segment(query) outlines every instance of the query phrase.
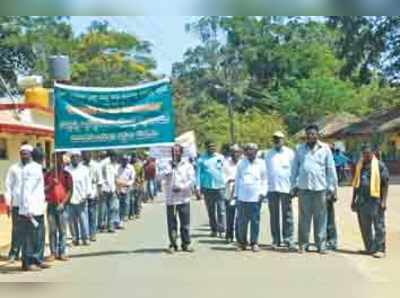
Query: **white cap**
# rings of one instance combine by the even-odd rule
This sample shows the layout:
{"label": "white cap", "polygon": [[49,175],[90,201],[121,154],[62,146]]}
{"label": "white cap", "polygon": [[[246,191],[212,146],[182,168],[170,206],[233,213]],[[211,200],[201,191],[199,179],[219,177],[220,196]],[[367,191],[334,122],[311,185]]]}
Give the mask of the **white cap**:
{"label": "white cap", "polygon": [[81,155],[81,151],[77,150],[70,150],[69,153],[70,156],[76,155],[80,156]]}
{"label": "white cap", "polygon": [[273,136],[279,138],[284,138],[285,137],[284,133],[280,131],[275,131],[277,132],[274,132]]}
{"label": "white cap", "polygon": [[258,150],[258,145],[254,143],[249,143],[245,145],[245,149],[250,150]]}
{"label": "white cap", "polygon": [[238,144],[235,144],[231,146],[230,149],[232,151],[240,151],[241,149]]}
{"label": "white cap", "polygon": [[34,149],[33,146],[32,146],[28,144],[24,144],[26,145],[22,145],[20,148],[20,151],[24,151],[33,152]]}

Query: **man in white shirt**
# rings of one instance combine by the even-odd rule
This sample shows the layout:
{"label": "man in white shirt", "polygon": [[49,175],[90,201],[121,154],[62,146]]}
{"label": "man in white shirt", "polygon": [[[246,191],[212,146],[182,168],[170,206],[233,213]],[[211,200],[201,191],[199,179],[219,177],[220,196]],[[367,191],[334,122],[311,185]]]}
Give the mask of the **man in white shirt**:
{"label": "man in white shirt", "polygon": [[29,145],[23,145],[20,149],[20,155],[21,161],[10,168],[7,175],[6,182],[6,192],[5,196],[7,206],[13,206],[18,207],[18,216],[16,220],[18,233],[20,238],[18,244],[22,243],[22,269],[25,271],[31,271],[35,269],[32,265],[35,265],[42,269],[50,268],[48,264],[43,263],[40,242],[41,233],[37,230],[40,225],[44,225],[44,213],[46,208],[44,186],[44,179],[41,165],[32,161],[32,157],[33,147]]}
{"label": "man in white shirt", "polygon": [[118,174],[118,170],[119,166],[117,154],[113,151],[107,151],[107,157],[102,162],[101,168],[102,174],[102,202],[100,210],[101,213],[100,218],[101,219],[100,226],[100,231],[104,232],[105,228],[107,227],[109,233],[115,233],[115,228],[119,226],[119,201],[116,192],[116,179]]}
{"label": "man in white shirt", "polygon": [[238,251],[246,250],[248,242],[247,240],[248,226],[250,221],[250,244],[253,252],[257,252],[260,250],[258,244],[260,220],[260,214],[261,204],[267,192],[267,180],[265,162],[257,157],[258,145],[251,143],[245,146],[245,159],[241,160],[238,166],[235,181],[235,198],[237,198],[238,218]]}
{"label": "man in white shirt", "polygon": [[129,156],[125,155],[121,157],[121,163],[118,170],[116,181],[116,185],[117,193],[119,201],[119,228],[123,228],[123,222],[126,222],[128,217],[128,196],[135,180],[135,171],[133,167],[129,162]]}
{"label": "man in white shirt", "polygon": [[82,153],[82,165],[87,168],[89,172],[90,182],[90,194],[88,198],[86,212],[87,210],[86,216],[88,220],[88,227],[89,237],[90,241],[94,242],[96,241],[97,227],[97,215],[99,195],[99,189],[101,186],[101,176],[100,163],[95,159],[97,153],[93,152],[86,151]]}
{"label": "man in white shirt", "polygon": [[165,190],[167,210],[167,219],[169,239],[170,240],[169,253],[173,253],[178,250],[177,240],[178,232],[178,226],[177,217],[179,217],[180,225],[181,247],[184,252],[193,252],[193,248],[190,247],[191,242],[190,235],[190,200],[192,196],[195,183],[195,174],[194,169],[190,162],[182,159],[183,147],[179,145],[175,145],[173,148],[173,161],[170,169],[166,170],[159,176],[165,179]]}
{"label": "man in white shirt", "polygon": [[235,178],[238,164],[240,160],[242,152],[240,147],[236,144],[230,147],[230,156],[225,159],[224,163],[223,168],[226,184],[226,195],[225,193],[226,201],[226,233],[225,237],[228,243],[233,242],[234,236],[235,234],[237,238],[237,221],[235,221],[236,215],[236,203],[234,199],[234,194]]}
{"label": "man in white shirt", "polygon": [[332,198],[337,197],[337,178],[333,155],[329,146],[319,140],[319,129],[317,125],[309,125],[306,129],[306,142],[297,147],[293,164],[291,179],[291,195],[295,197],[298,193],[299,199],[299,253],[304,253],[304,251],[309,251],[309,237],[311,226],[311,222],[313,222],[314,240],[319,253],[324,254],[328,253],[326,245],[327,235],[327,197]]}
{"label": "man in white shirt", "polygon": [[[294,151],[284,145],[284,134],[279,131],[274,133],[273,138],[274,148],[267,152],[265,156],[266,167],[268,179],[268,198],[270,217],[271,232],[273,241],[272,246],[275,249],[283,244],[288,247],[291,251],[296,250],[293,241],[293,220],[292,199],[290,195],[291,185],[291,171],[294,159]],[[280,211],[282,211],[282,234],[281,231],[281,220]]]}
{"label": "man in white shirt", "polygon": [[91,183],[89,171],[87,167],[80,163],[81,159],[81,153],[78,151],[71,151],[71,164],[65,169],[71,174],[73,183],[72,193],[70,201],[70,220],[72,224],[74,232],[73,235],[74,239],[72,243],[76,246],[80,245],[80,240],[82,240],[84,246],[90,245],[88,240],[89,234],[86,214],[87,200],[91,193]]}

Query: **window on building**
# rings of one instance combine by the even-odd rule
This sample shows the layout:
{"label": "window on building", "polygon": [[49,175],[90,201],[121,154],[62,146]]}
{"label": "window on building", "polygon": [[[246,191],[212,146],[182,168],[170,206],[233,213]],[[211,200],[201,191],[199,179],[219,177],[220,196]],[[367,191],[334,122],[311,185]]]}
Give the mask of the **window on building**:
{"label": "window on building", "polygon": [[7,144],[7,140],[4,138],[0,138],[0,160],[3,160],[8,159]]}

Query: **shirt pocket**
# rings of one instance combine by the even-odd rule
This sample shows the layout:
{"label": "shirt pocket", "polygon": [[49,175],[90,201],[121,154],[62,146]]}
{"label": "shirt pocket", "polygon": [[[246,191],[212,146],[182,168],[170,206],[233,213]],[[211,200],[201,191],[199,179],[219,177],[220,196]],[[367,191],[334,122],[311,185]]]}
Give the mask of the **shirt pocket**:
{"label": "shirt pocket", "polygon": [[252,185],[256,183],[258,179],[258,177],[256,177],[253,173],[249,172],[245,172],[243,175],[243,184],[246,185]]}

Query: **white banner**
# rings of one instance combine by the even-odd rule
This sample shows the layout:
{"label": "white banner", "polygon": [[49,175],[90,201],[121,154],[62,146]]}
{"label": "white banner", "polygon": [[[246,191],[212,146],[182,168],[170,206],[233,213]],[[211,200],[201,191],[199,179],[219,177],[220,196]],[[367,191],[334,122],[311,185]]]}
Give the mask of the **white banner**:
{"label": "white banner", "polygon": [[[196,140],[195,136],[194,131],[189,131],[179,136],[175,139],[175,143],[180,144],[184,148],[183,157],[188,158],[195,158],[197,154]],[[172,160],[172,155],[171,146],[154,146],[156,147],[151,147],[149,153],[150,157],[156,158],[158,160]]]}

